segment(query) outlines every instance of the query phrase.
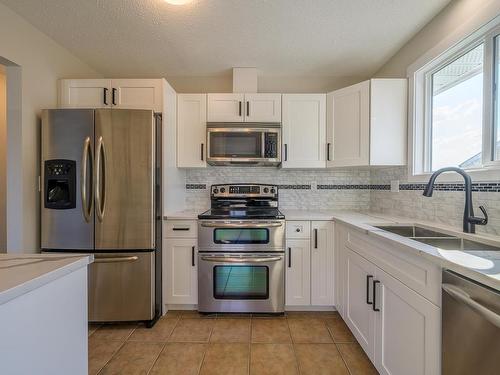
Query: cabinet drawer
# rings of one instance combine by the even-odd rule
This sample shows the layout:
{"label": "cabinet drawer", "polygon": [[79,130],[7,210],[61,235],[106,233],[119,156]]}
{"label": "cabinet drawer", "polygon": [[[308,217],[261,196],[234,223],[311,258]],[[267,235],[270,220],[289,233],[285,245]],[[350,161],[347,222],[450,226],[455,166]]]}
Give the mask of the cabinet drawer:
{"label": "cabinet drawer", "polygon": [[287,221],[286,224],[286,238],[292,238],[303,239],[310,238],[310,221]]}
{"label": "cabinet drawer", "polygon": [[167,220],[164,224],[164,229],[163,238],[197,238],[197,221],[193,220]]}
{"label": "cabinet drawer", "polygon": [[390,275],[432,302],[437,306],[441,306],[441,271],[440,267],[420,257],[410,253],[401,248],[397,245],[373,238],[370,236],[354,230],[348,230],[347,239],[345,246],[361,255]]}

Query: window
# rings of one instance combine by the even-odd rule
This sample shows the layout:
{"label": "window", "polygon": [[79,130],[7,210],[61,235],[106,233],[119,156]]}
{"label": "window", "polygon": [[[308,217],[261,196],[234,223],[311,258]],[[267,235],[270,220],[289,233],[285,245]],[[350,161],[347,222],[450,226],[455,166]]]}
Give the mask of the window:
{"label": "window", "polygon": [[500,16],[459,43],[424,65],[408,68],[413,77],[411,81],[412,135],[413,151],[410,167],[412,176],[424,175],[444,167],[453,166],[471,170],[481,170],[500,169]]}
{"label": "window", "polygon": [[500,94],[500,36],[496,36],[494,46],[494,68],[495,72],[494,99],[494,127],[493,146],[494,160],[499,162],[500,158],[500,102],[499,98]]}
{"label": "window", "polygon": [[431,121],[431,167],[432,171],[448,166],[456,166],[464,168],[480,167],[482,160],[482,113],[483,91],[483,57],[484,45],[480,44],[443,67],[431,75],[432,86]]}

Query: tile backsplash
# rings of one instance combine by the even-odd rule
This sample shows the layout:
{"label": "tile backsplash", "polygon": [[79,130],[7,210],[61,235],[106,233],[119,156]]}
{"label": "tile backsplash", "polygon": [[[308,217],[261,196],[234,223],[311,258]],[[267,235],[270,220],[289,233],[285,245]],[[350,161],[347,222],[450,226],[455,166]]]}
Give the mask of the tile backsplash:
{"label": "tile backsplash", "polygon": [[348,186],[359,185],[368,186],[370,182],[370,171],[366,169],[312,170],[293,170],[259,167],[240,168],[236,167],[209,167],[204,169],[193,169],[187,171],[186,184],[188,188],[186,194],[186,205],[188,209],[204,209],[210,206],[209,193],[210,185],[224,183],[264,183],[280,185],[279,196],[279,203],[281,208],[294,209],[342,209],[365,210],[369,209],[370,201],[370,195],[369,190],[343,189],[317,189],[317,186],[330,185],[341,185]]}
{"label": "tile backsplash", "polygon": [[[370,191],[370,207],[371,211],[411,218],[418,220],[429,220],[462,229],[462,223],[464,207],[464,197],[463,184],[437,184],[432,197],[426,197],[422,196],[423,185],[408,183],[407,174],[407,167],[390,167],[385,168],[373,168],[370,172],[370,179],[372,184],[390,184],[390,180],[399,180],[401,192],[394,193],[387,189],[375,189]],[[476,216],[483,216],[478,207],[484,205],[489,216],[489,223],[485,226],[476,226],[476,232],[500,235],[500,181],[489,183],[473,184],[473,202]]]}
{"label": "tile backsplash", "polygon": [[[293,170],[270,168],[209,167],[202,169],[191,169],[186,172],[186,209],[203,210],[210,206],[209,193],[210,185],[224,183],[265,183],[280,185],[280,207],[286,209],[334,209],[367,210],[421,220],[435,221],[461,229],[464,203],[463,184],[441,184],[436,186],[433,197],[427,198],[422,196],[423,184],[414,184],[407,181],[407,167],[358,168],[323,170]],[[476,215],[480,216],[479,205],[485,205],[490,218],[488,226],[476,226],[478,232],[500,235],[500,180],[487,184],[474,184],[473,198]],[[399,180],[399,192],[390,192],[390,184],[391,180]]]}

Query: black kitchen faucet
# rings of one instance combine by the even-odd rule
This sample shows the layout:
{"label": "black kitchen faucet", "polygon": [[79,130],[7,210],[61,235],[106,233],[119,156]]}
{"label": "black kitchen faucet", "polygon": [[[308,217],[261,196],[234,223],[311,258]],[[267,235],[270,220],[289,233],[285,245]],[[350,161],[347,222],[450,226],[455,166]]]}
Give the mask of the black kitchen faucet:
{"label": "black kitchen faucet", "polygon": [[458,173],[464,178],[465,186],[465,203],[463,221],[463,233],[475,233],[475,225],[486,225],[488,222],[488,215],[483,205],[478,208],[484,213],[484,218],[476,217],[474,216],[472,200],[472,186],[471,177],[462,169],[454,167],[447,167],[438,170],[432,174],[428,183],[422,194],[427,197],[432,197],[434,185],[436,179],[441,173],[451,171]]}

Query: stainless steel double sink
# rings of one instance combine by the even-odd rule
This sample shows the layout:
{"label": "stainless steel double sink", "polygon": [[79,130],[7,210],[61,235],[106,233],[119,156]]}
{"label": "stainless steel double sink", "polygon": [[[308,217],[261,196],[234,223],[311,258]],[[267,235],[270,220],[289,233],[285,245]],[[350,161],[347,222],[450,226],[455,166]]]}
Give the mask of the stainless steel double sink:
{"label": "stainless steel double sink", "polygon": [[488,245],[483,243],[451,235],[435,230],[431,230],[427,228],[414,225],[383,225],[374,227],[376,228],[405,237],[418,242],[430,245],[443,250],[479,251],[500,251],[500,247]]}

